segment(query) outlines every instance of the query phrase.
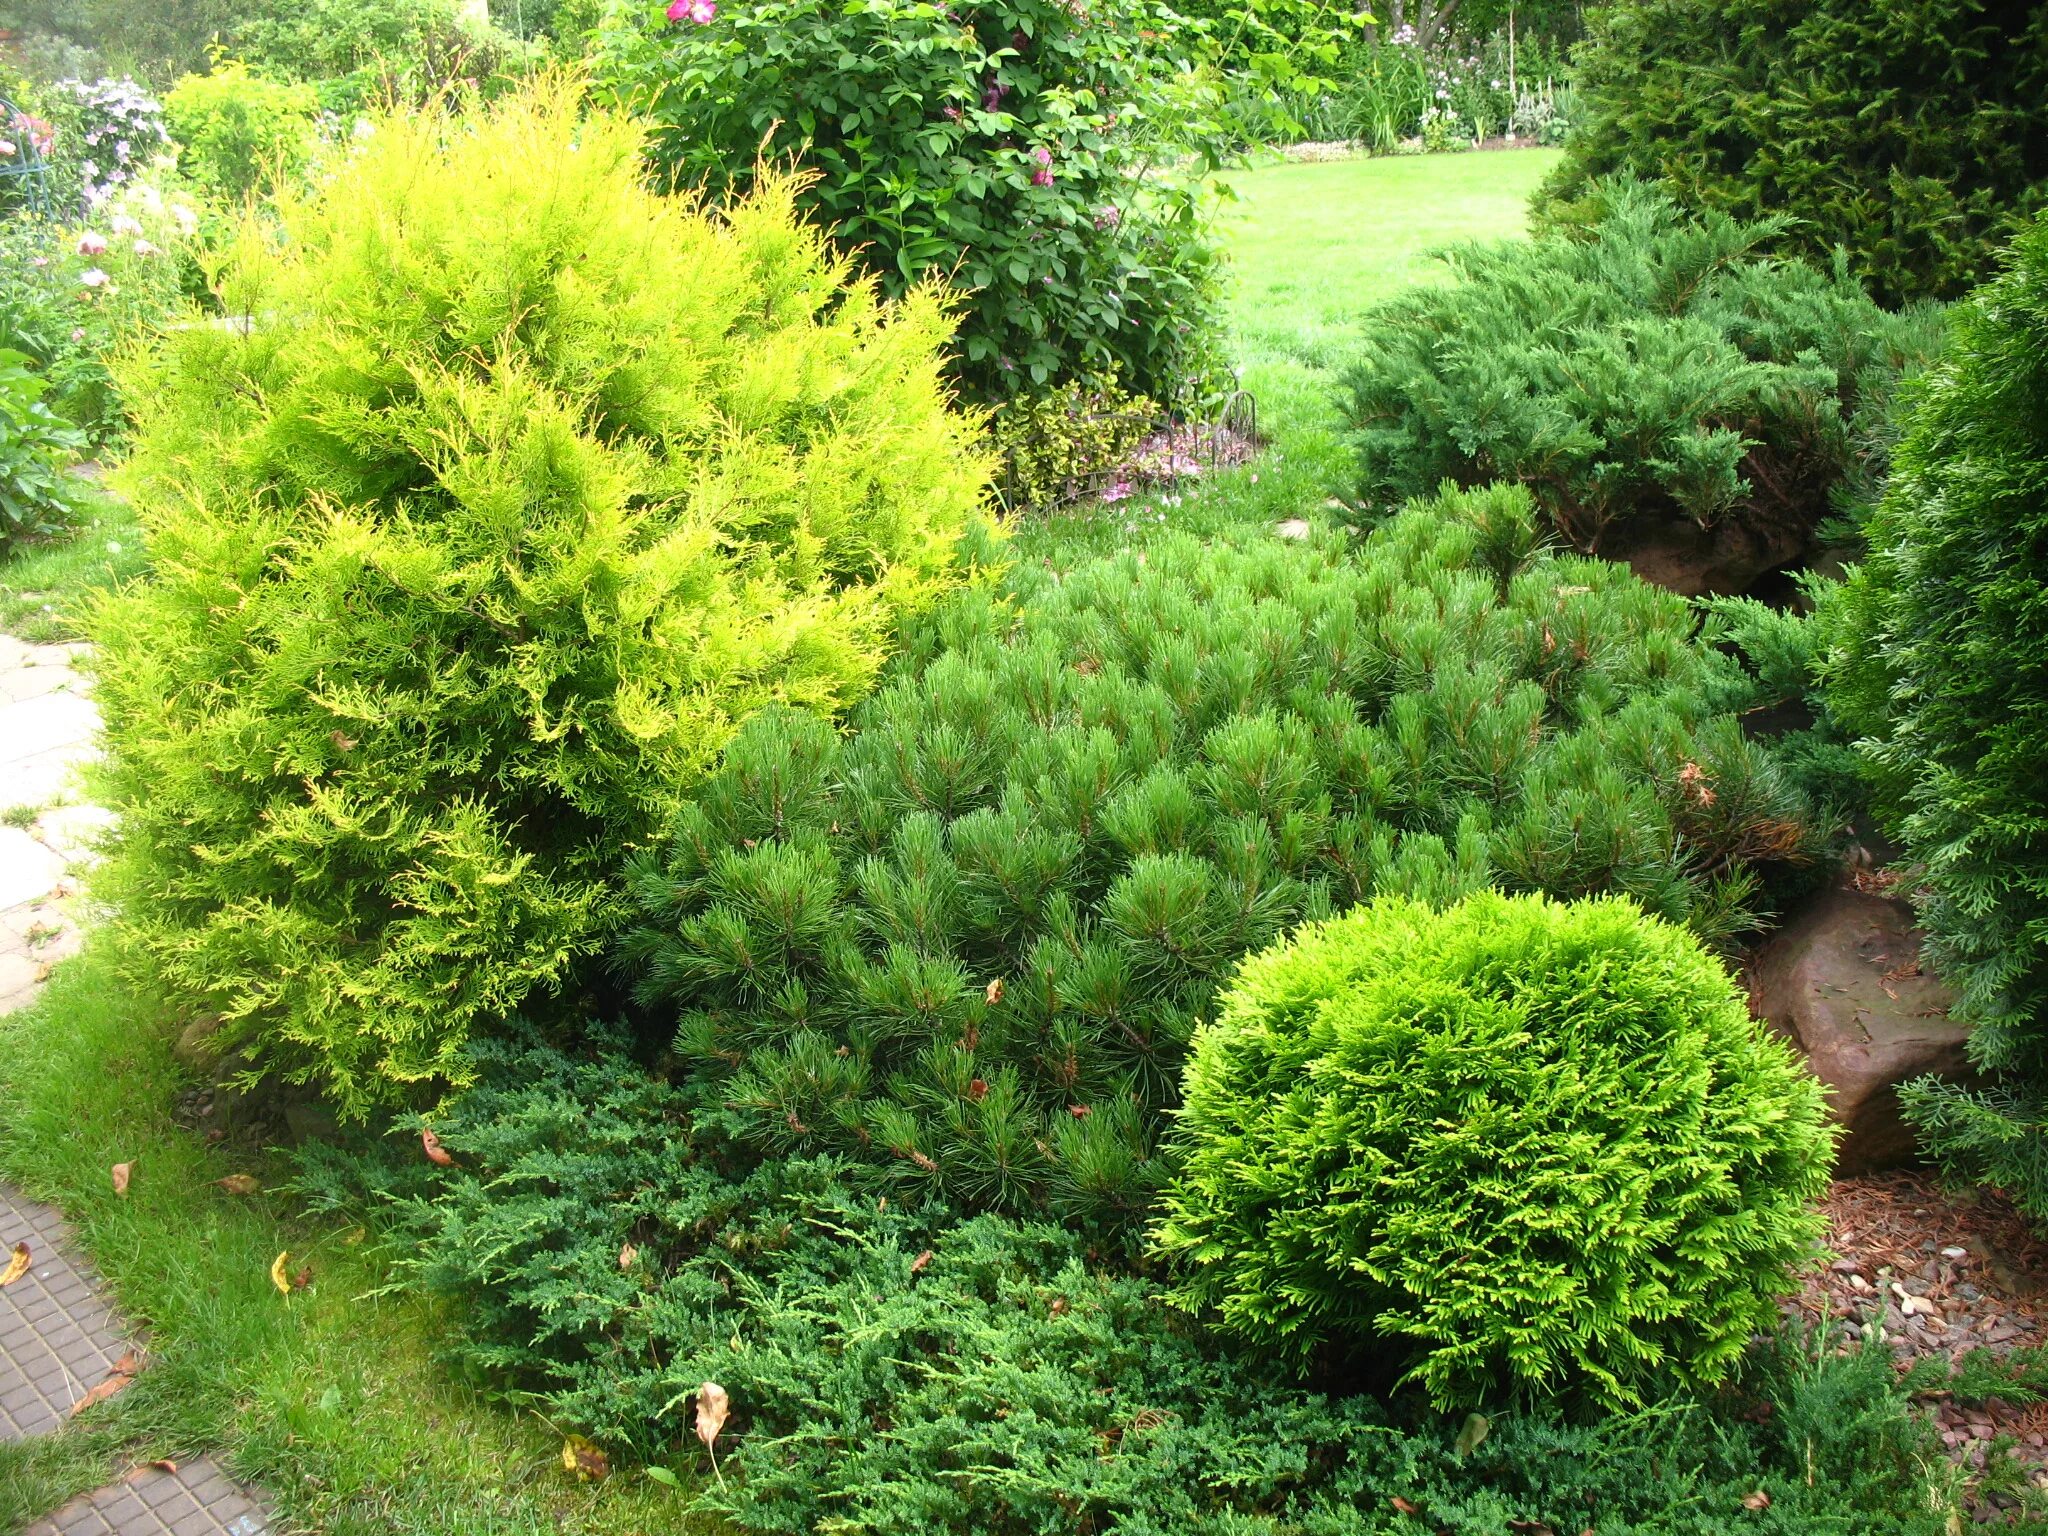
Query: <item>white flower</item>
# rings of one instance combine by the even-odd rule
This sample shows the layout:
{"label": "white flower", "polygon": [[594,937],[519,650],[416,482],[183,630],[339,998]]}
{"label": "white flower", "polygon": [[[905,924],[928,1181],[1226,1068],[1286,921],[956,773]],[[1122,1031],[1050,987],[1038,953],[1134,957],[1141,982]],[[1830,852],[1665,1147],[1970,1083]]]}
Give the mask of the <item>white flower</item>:
{"label": "white flower", "polygon": [[159,248],[145,238],[139,238],[134,241],[132,249],[135,255],[145,257],[159,254]]}
{"label": "white flower", "polygon": [[98,267],[89,268],[80,275],[79,281],[86,287],[90,289],[96,289],[107,285],[110,281],[109,275]]}
{"label": "white flower", "polygon": [[128,236],[141,235],[142,225],[130,215],[123,213],[117,213],[110,218],[110,227],[114,234]]}

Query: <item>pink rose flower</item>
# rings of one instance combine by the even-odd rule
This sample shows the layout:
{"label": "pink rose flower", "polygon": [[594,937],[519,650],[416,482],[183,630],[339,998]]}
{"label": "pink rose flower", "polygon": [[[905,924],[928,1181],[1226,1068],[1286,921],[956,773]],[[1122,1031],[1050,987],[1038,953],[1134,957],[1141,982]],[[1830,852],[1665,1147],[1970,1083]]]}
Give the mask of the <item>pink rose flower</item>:
{"label": "pink rose flower", "polygon": [[104,237],[93,231],[85,231],[80,235],[77,245],[77,250],[81,255],[96,256],[103,254],[107,248],[107,241]]}

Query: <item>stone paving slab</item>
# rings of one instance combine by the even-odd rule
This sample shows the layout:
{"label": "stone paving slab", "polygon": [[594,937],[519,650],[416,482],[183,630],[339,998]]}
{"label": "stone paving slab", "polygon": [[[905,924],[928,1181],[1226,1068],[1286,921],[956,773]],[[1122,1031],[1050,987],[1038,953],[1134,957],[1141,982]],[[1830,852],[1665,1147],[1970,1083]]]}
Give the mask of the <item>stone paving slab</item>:
{"label": "stone paving slab", "polygon": [[77,668],[86,647],[74,644],[32,646],[0,633],[0,817],[0,966],[0,1014],[30,1002],[52,965],[77,949],[82,939],[73,907],[74,873],[93,858],[94,841],[114,819],[100,807],[74,803],[79,767],[98,757],[98,716],[87,679]]}
{"label": "stone paving slab", "polygon": [[77,1255],[56,1209],[24,1199],[13,1187],[0,1182],[0,1265],[20,1241],[30,1244],[31,1264],[24,1277],[0,1290],[0,1404],[0,1440],[17,1440],[58,1430],[68,1421],[73,1405],[113,1373],[122,1358],[135,1349],[93,1272]]}
{"label": "stone paving slab", "polygon": [[23,1536],[266,1536],[273,1529],[261,1504],[226,1476],[211,1459],[202,1459],[167,1471],[155,1466],[140,1468],[127,1479],[72,1500],[49,1517],[29,1527]]}

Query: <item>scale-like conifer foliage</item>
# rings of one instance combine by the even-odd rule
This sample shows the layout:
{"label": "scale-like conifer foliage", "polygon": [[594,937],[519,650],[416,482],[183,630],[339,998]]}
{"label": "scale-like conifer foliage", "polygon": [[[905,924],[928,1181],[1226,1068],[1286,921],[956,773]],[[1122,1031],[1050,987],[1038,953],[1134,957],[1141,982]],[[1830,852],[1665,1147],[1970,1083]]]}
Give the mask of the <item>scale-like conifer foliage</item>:
{"label": "scale-like conifer foliage", "polygon": [[1612,1407],[1638,1402],[1664,1378],[1709,1385],[1728,1375],[1755,1332],[1776,1325],[1776,1302],[1823,1227],[1811,1204],[1828,1182],[1833,1147],[1820,1084],[1755,1021],[1724,967],[1684,932],[1612,899],[1572,904],[1485,892],[1440,913],[1406,900],[1375,901],[1247,962],[1191,1055],[1175,1141],[1182,1165],[1165,1197],[1156,1240],[1181,1266],[1177,1301],[1264,1347],[1301,1358],[1331,1341],[1393,1349],[1440,1407],[1477,1404],[1514,1390],[1583,1390]]}
{"label": "scale-like conifer foliage", "polygon": [[986,483],[969,424],[948,413],[938,373],[949,321],[929,293],[888,306],[795,217],[787,181],[715,216],[643,189],[638,131],[622,118],[582,112],[574,88],[552,80],[487,110],[389,118],[331,186],[249,227],[222,281],[233,324],[193,323],[131,371],[139,434],[125,480],[148,530],[155,574],[105,606],[93,624],[111,760],[102,791],[121,819],[101,891],[181,1000],[224,1016],[229,1038],[358,1107],[421,1080],[459,1076],[467,1032],[570,980],[615,925],[620,851],[658,831],[743,718],[770,701],[830,714],[868,690],[903,614],[954,583]]}
{"label": "scale-like conifer foliage", "polygon": [[1174,540],[1063,572],[1020,569],[1008,600],[983,592],[956,599],[843,738],[815,719],[780,711],[758,716],[632,881],[643,914],[625,955],[644,1000],[680,1009],[676,1049],[701,1129],[718,1128],[768,1155],[832,1152],[894,1173],[947,1203],[1122,1225],[1143,1211],[1163,1171],[1153,1145],[1189,1040],[1236,961],[1302,922],[1387,892],[1443,903],[1490,884],[1570,895],[1613,890],[1718,936],[1741,924],[1760,869],[1808,855],[1803,809],[1729,720],[1705,717],[1688,607],[1612,564],[1540,551],[1527,493],[1504,487],[1415,508],[1374,533],[1356,559],[1261,540],[1238,547]]}
{"label": "scale-like conifer foliage", "polygon": [[2048,225],[2037,224],[2014,242],[2006,273],[1958,310],[1955,346],[1928,380],[1897,454],[1896,471],[1871,525],[1871,556],[1823,611],[1830,642],[1827,702],[1874,767],[1880,802],[1917,875],[1918,902],[1937,970],[1958,988],[1958,1014],[1975,1024],[1971,1053],[1999,1079],[1988,1095],[1928,1080],[1909,1089],[1905,1099],[1924,1136],[1952,1167],[2009,1189],[2036,1218],[2048,1218],[2048,841],[2048,795],[2041,772],[2048,757]]}

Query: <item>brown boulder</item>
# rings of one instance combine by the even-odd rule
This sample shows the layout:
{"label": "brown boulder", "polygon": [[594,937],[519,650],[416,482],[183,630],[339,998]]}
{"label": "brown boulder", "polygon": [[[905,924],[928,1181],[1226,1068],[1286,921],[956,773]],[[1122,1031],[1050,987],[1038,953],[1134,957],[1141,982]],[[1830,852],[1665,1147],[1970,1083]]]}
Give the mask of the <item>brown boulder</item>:
{"label": "brown boulder", "polygon": [[1920,935],[1905,903],[1848,888],[1834,888],[1815,894],[1794,911],[1785,925],[1755,956],[1751,970],[1752,1013],[1801,1049],[1811,1069],[1830,1090],[1831,1113],[1846,1129],[1837,1168],[1840,1173],[1863,1172],[1911,1161],[1918,1151],[1914,1134],[1901,1118],[1897,1085],[1927,1073],[1967,1081],[1971,1070],[1965,1049],[1969,1029],[1947,1017],[1952,994],[1920,961]]}

